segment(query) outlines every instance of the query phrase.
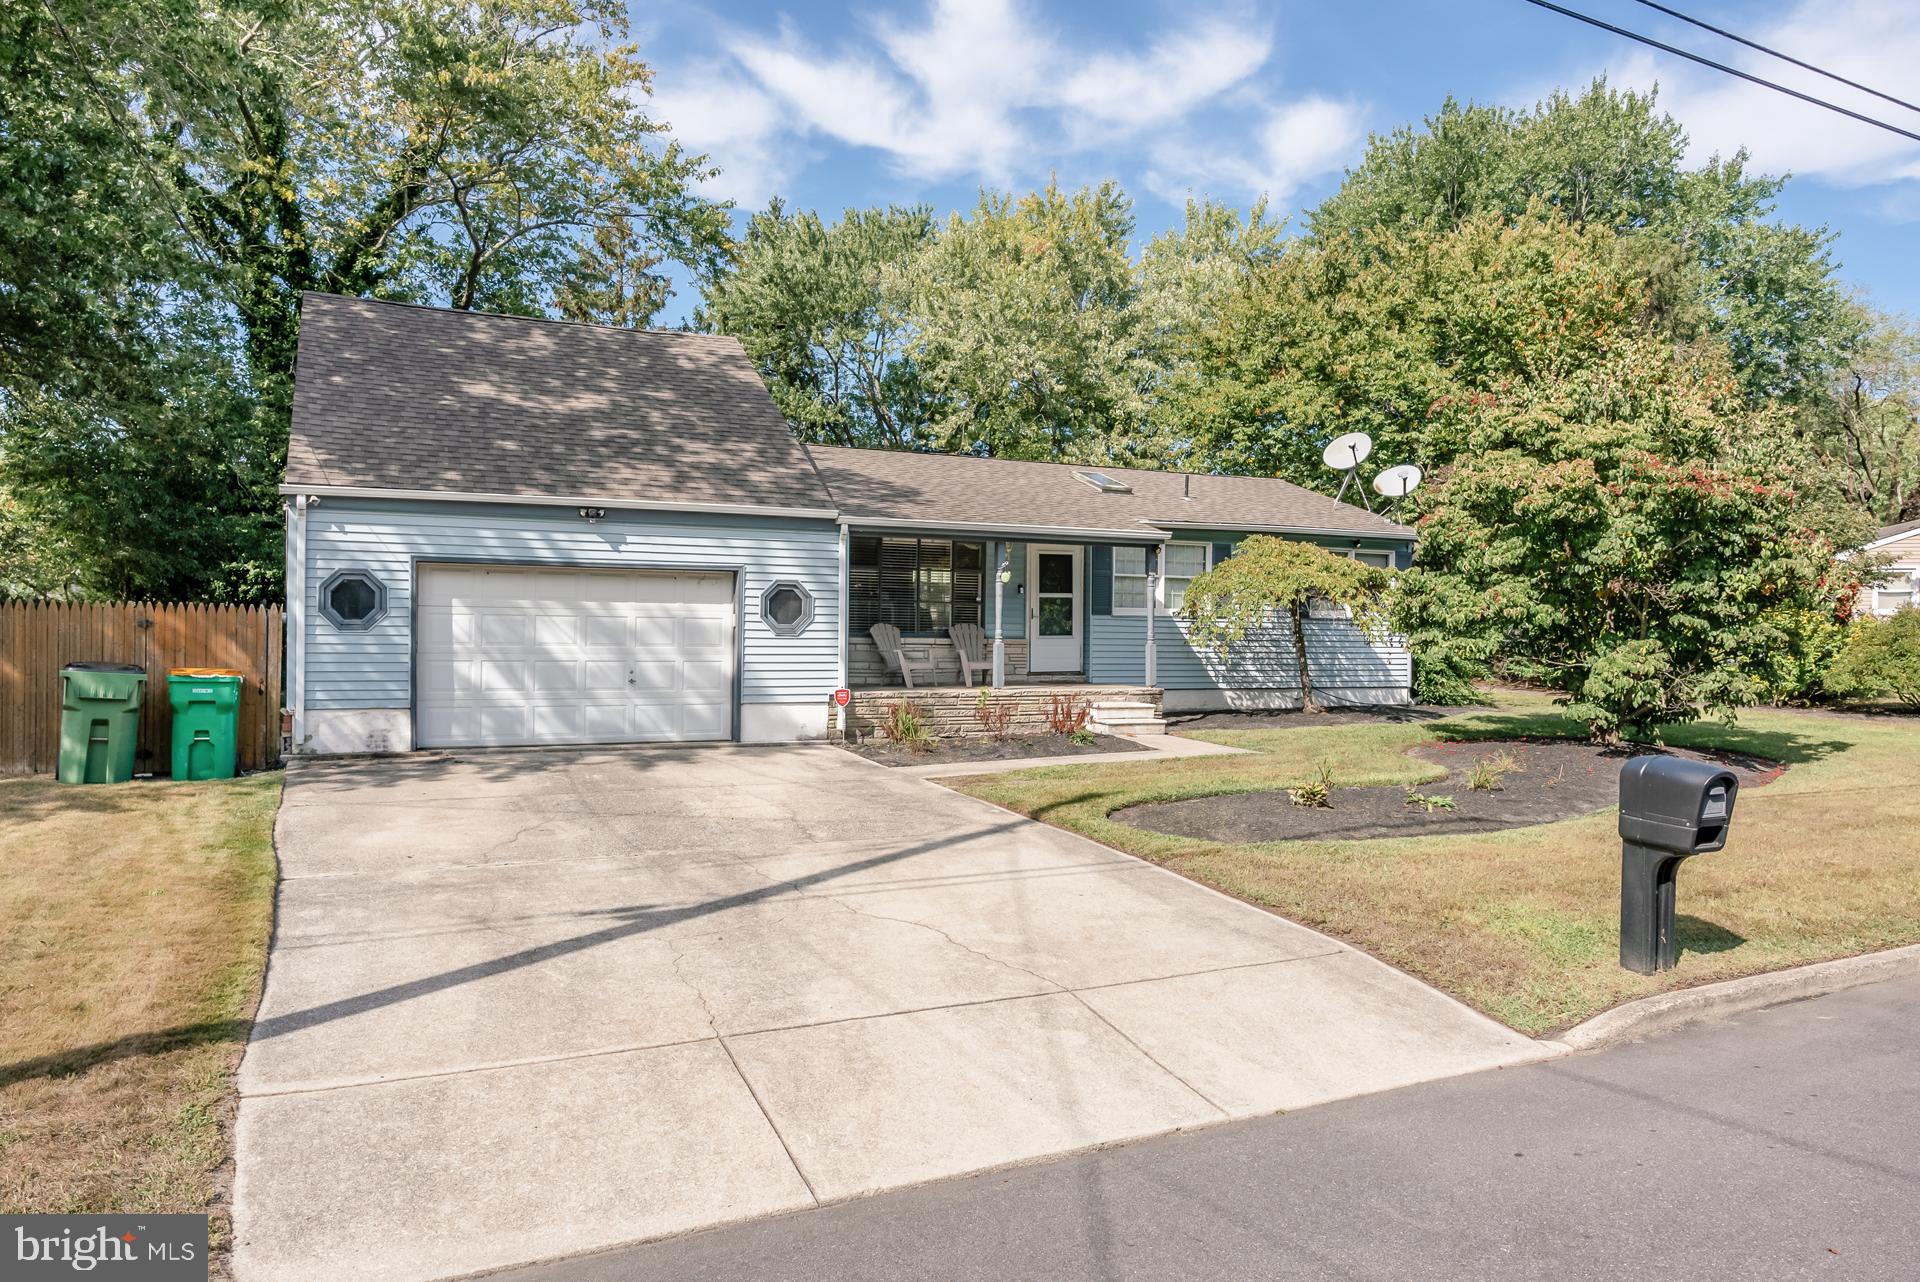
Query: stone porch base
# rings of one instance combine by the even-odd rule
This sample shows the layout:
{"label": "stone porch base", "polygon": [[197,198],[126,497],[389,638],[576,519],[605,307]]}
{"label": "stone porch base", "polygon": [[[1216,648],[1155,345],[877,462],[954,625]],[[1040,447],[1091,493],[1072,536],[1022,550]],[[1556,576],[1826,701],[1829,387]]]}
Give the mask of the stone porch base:
{"label": "stone porch base", "polygon": [[1025,684],[1000,687],[953,687],[907,690],[899,688],[854,691],[848,710],[848,737],[863,739],[873,736],[889,717],[890,706],[906,698],[920,709],[934,737],[980,737],[986,734],[976,714],[983,689],[992,703],[1014,707],[1009,733],[1017,735],[1042,733],[1049,730],[1048,712],[1054,697],[1081,700],[1090,710],[1094,703],[1124,701],[1150,705],[1158,717],[1163,692],[1158,688],[1075,684]]}

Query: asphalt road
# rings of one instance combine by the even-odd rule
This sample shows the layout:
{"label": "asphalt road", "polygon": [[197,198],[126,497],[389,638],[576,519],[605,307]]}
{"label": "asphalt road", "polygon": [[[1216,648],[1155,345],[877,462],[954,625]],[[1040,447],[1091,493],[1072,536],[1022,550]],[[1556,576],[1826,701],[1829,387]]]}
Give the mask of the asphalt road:
{"label": "asphalt road", "polygon": [[999,1279],[1466,1278],[1912,1279],[1920,1275],[1920,979],[1869,986],[1609,1050],[1441,1082],[936,1185],[495,1276],[497,1282],[625,1282],[636,1279]]}

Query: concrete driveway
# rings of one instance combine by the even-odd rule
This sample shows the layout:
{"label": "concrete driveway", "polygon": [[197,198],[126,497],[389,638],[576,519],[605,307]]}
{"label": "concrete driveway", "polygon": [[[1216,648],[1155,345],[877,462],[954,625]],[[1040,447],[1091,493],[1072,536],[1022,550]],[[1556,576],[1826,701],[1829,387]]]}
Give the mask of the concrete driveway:
{"label": "concrete driveway", "polygon": [[1546,1050],[1348,947],[1106,848],[821,746],[503,752],[291,767],[276,836],[284,879],[263,1007],[239,1077],[234,1269],[240,1280],[438,1278],[633,1242],[1093,1146],[1539,1058]]}

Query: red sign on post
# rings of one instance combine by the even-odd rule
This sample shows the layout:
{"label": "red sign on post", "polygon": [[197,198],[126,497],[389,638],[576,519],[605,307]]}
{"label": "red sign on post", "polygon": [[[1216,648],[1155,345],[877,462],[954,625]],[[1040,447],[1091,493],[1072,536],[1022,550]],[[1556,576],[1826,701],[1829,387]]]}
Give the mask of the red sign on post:
{"label": "red sign on post", "polygon": [[837,706],[844,708],[850,703],[851,693],[849,689],[845,688],[839,688],[834,691],[833,695],[833,699]]}

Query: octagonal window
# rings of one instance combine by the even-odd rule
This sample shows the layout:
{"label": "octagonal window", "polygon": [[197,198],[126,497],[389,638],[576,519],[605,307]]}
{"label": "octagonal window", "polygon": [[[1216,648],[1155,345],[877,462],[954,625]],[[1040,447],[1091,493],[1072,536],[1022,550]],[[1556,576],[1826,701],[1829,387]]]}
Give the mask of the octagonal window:
{"label": "octagonal window", "polygon": [[778,636],[796,636],[802,633],[810,623],[813,615],[813,599],[805,588],[795,582],[781,581],[769,586],[761,597],[761,615],[769,630]]}
{"label": "octagonal window", "polygon": [[338,629],[345,631],[362,631],[370,629],[386,613],[386,591],[382,582],[366,571],[344,570],[332,574],[322,585],[318,596],[321,614]]}

